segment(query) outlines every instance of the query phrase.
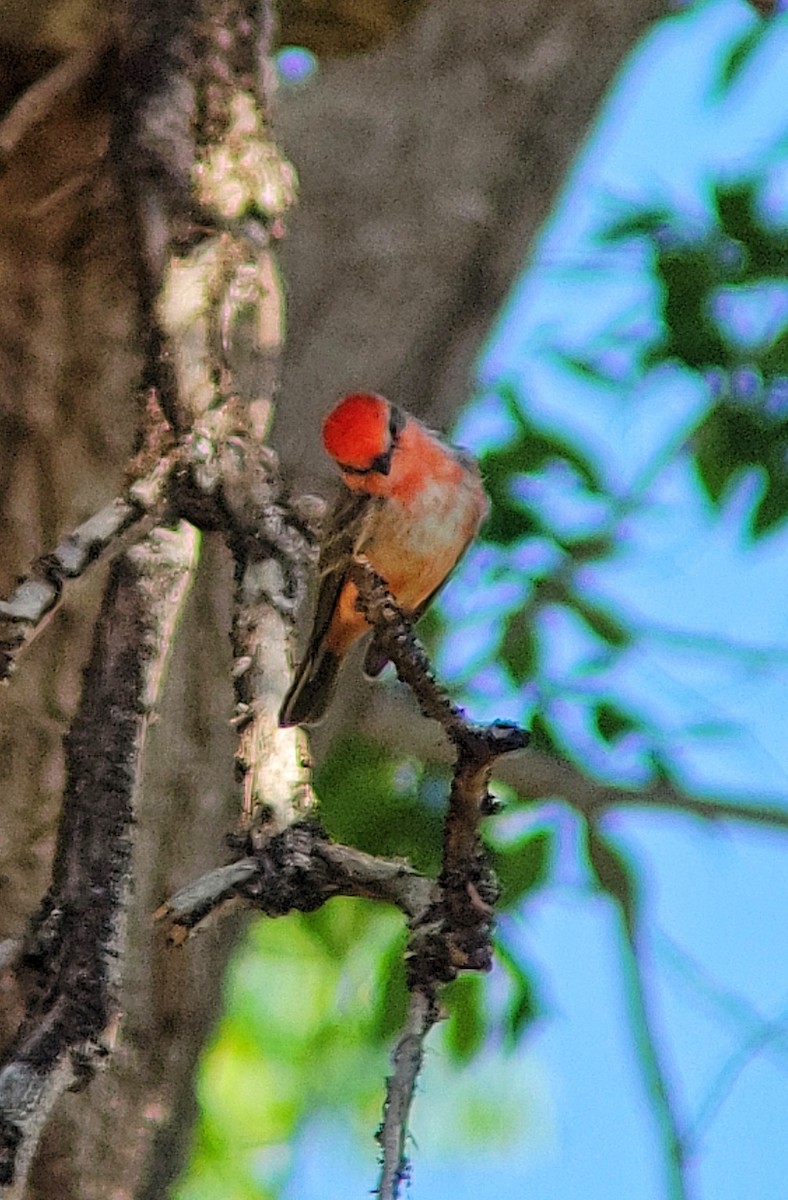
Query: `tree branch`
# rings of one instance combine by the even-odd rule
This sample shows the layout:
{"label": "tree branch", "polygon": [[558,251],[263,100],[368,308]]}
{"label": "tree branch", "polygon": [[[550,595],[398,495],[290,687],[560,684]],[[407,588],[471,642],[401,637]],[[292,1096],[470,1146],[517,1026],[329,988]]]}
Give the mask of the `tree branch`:
{"label": "tree branch", "polygon": [[50,890],[27,935],[16,969],[27,996],[25,1018],[13,1042],[5,1051],[0,1069],[0,1195],[19,1196],[41,1129],[56,1100],[67,1089],[85,1083],[109,1053],[119,1017],[118,986],[125,939],[125,913],[129,891],[134,813],[146,730],[158,694],[172,635],[195,565],[196,533],[184,524],[177,531],[157,530],[113,565],[96,628],[91,658],[85,673],[81,707],[66,741],[67,779]]}
{"label": "tree branch", "polygon": [[456,977],[460,970],[489,970],[492,964],[493,912],[500,892],[481,841],[480,828],[482,818],[494,810],[487,790],[494,763],[501,756],[526,747],[529,735],[514,725],[499,723],[484,727],[472,725],[437,684],[425,653],[384,582],[364,560],[351,567],[360,607],[375,632],[376,640],[395,666],[399,678],[411,687],[424,716],[439,721],[457,753],[444,830],[443,860],[438,895],[424,915],[412,921],[408,955],[408,984],[411,994],[407,1023],[394,1051],[394,1073],[388,1082],[383,1121],[377,1137],[383,1150],[378,1193],[382,1200],[396,1200],[401,1182],[408,1176],[405,1149],[410,1109],[423,1054],[423,1044],[438,1015],[437,999],[442,985]]}
{"label": "tree branch", "polygon": [[417,872],[405,861],[378,858],[351,847],[331,842],[318,823],[312,820],[293,824],[257,847],[256,852],[207,873],[175,894],[155,914],[157,919],[167,918],[172,924],[171,939],[180,944],[195,927],[228,901],[242,897],[268,916],[281,916],[292,911],[312,912],[334,896],[339,895],[378,900],[394,904],[411,919],[423,918],[435,896],[435,883]]}
{"label": "tree branch", "polygon": [[632,924],[620,912],[621,926],[621,950],[622,968],[628,991],[630,1016],[644,1080],[654,1113],[660,1129],[667,1172],[667,1183],[670,1200],[687,1200],[688,1192],[687,1171],[687,1146],[676,1110],[676,1103],[671,1091],[658,1049],[659,1041],[651,1020],[646,982],[646,971],[642,963],[638,927]]}
{"label": "tree branch", "polygon": [[362,560],[351,567],[361,609],[375,630],[376,639],[414,692],[424,715],[439,721],[456,750],[456,762],[445,823],[442,871],[437,883],[418,874],[405,863],[376,858],[346,846],[334,845],[314,821],[291,821],[278,830],[276,810],[255,823],[249,818],[240,836],[234,839],[240,859],[189,884],[161,907],[156,915],[171,920],[173,940],[180,942],[213,911],[234,897],[240,897],[274,917],[293,910],[312,911],[335,895],[365,896],[394,903],[409,917],[408,983],[411,993],[408,1020],[394,1052],[394,1072],[388,1083],[383,1120],[377,1136],[383,1152],[378,1193],[384,1200],[395,1200],[401,1180],[406,1176],[405,1148],[408,1118],[426,1036],[438,1017],[438,995],[443,984],[455,978],[460,970],[488,970],[492,963],[493,912],[499,891],[480,838],[481,819],[493,810],[487,787],[497,758],[527,745],[528,735],[517,727],[500,723],[489,726],[473,726],[437,684],[421,645],[381,578]]}
{"label": "tree branch", "polygon": [[406,1148],[408,1120],[423,1059],[423,1050],[426,1037],[439,1018],[439,1013],[434,996],[422,988],[416,988],[411,993],[406,1021],[392,1056],[394,1070],[387,1082],[382,1124],[376,1135],[382,1151],[381,1174],[375,1194],[383,1200],[394,1200],[399,1192],[400,1184],[408,1179]]}
{"label": "tree branch", "polygon": [[[564,801],[586,816],[598,816],[617,808],[679,812],[708,821],[728,820],[788,831],[788,797],[780,794],[754,797],[750,795],[704,796],[690,794],[669,780],[659,779],[637,788],[621,787],[597,781],[570,761],[529,747],[524,754],[502,760],[495,768],[495,777],[512,788],[522,802]],[[451,750],[434,730],[424,724],[411,704],[388,689],[378,686],[368,697],[361,717],[360,732],[384,746],[392,753],[413,756],[426,763],[448,765],[451,761]]]}
{"label": "tree branch", "polygon": [[136,540],[141,539],[163,520],[168,502],[168,487],[171,473],[178,459],[178,451],[172,449],[169,427],[161,422],[161,413],[156,409],[148,412],[146,448],[138,460],[138,471],[125,496],[116,498],[62,539],[55,549],[38,558],[7,601],[0,601],[0,680],[8,678],[15,670],[17,654],[26,648],[43,628],[60,603],[66,582],[77,580],[107,551],[119,552],[123,537],[132,531]]}

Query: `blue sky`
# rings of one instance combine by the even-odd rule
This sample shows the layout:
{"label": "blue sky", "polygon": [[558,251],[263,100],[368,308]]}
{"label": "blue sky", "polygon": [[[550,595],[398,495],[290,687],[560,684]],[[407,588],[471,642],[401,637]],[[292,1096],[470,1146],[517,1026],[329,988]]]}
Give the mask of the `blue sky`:
{"label": "blue sky", "polygon": [[[648,320],[649,279],[636,252],[612,251],[608,264],[588,239],[602,217],[668,202],[704,219],[710,179],[767,166],[771,204],[788,213],[788,160],[770,149],[788,132],[788,19],[780,19],[723,101],[710,100],[724,51],[757,20],[743,2],[714,0],[658,23],[626,65],[491,336],[479,367],[481,386],[516,377],[527,392],[532,413],[596,457],[614,488],[626,490],[684,430],[706,401],[705,388],[690,374],[660,373],[625,398],[575,379],[546,348],[578,345],[617,316],[636,324]],[[633,1046],[612,908],[570,865],[511,922],[509,932],[539,971],[547,1013],[513,1058],[489,1057],[470,1067],[464,1080],[450,1072],[438,1037],[432,1045],[414,1116],[412,1200],[527,1197],[535,1200],[671,1200],[658,1133]],[[688,1128],[697,1128],[687,1196],[694,1200],[778,1200],[788,1196],[788,1157],[782,1116],[788,1108],[788,928],[788,837],[746,825],[709,824],[678,814],[628,812],[608,817],[607,828],[633,856],[642,878],[650,1001],[679,1115]],[[749,801],[788,795],[788,605],[788,530],[778,530],[752,546],[741,532],[756,482],[743,478],[727,497],[722,514],[700,493],[687,458],[651,473],[643,505],[630,519],[626,554],[588,572],[588,591],[606,598],[645,632],[611,677],[610,688],[642,708],[665,733],[687,788]],[[288,1200],[332,1200],[370,1191],[375,1159],[328,1122],[311,1128]],[[482,1156],[477,1146],[465,1158],[440,1130],[456,1118],[458,1100],[488,1087],[504,1093],[514,1114],[508,1144]],[[519,715],[523,697],[473,694],[470,703],[490,704],[490,715]],[[461,423],[462,441],[477,446],[489,417],[477,404]],[[670,631],[705,637],[701,645],[678,641]],[[561,823],[569,846],[574,835],[570,818]],[[330,1147],[331,1170],[320,1155]]]}

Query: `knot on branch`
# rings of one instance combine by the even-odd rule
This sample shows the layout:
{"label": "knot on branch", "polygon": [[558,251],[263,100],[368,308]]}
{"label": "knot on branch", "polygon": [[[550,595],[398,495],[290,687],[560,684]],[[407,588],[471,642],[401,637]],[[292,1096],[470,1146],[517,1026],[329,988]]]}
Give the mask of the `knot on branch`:
{"label": "knot on branch", "polygon": [[256,872],[236,887],[235,891],[268,916],[282,916],[292,911],[311,912],[320,907],[331,894],[336,894],[338,888],[327,860],[320,853],[320,847],[327,842],[327,833],[317,821],[304,821],[295,823],[256,849],[253,856],[257,866]]}
{"label": "knot on branch", "polygon": [[496,721],[488,725],[476,725],[464,721],[454,725],[446,732],[458,750],[458,763],[465,771],[491,766],[495,759],[509,753],[526,748],[530,739],[529,732],[510,722]]}
{"label": "knot on branch", "polygon": [[500,895],[500,887],[480,844],[474,861],[466,864],[462,870],[443,871],[439,881],[438,898],[420,920],[412,922],[407,961],[407,978],[409,989],[434,989],[436,985],[452,981],[462,970],[489,971],[493,963],[492,937],[495,905]]}
{"label": "knot on branch", "polygon": [[404,860],[379,858],[351,847],[332,842],[318,822],[312,819],[295,823],[260,846],[249,836],[231,842],[235,851],[246,856],[210,872],[182,889],[158,910],[156,918],[169,917],[173,927],[171,937],[175,942],[182,942],[194,928],[226,901],[239,896],[270,916],[280,916],[292,911],[312,912],[332,896],[341,895],[381,900],[397,906],[412,920],[422,917],[435,900],[435,883],[417,872]]}

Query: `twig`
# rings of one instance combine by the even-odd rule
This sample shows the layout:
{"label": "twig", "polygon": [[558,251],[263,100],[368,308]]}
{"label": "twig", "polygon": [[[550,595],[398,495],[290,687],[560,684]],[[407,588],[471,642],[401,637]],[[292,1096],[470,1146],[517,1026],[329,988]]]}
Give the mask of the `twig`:
{"label": "twig", "polygon": [[[383,1152],[378,1193],[384,1200],[394,1200],[407,1171],[405,1156],[408,1118],[426,1037],[439,1015],[439,989],[462,970],[488,970],[492,962],[493,912],[499,891],[480,838],[481,819],[493,810],[487,787],[496,759],[527,744],[528,734],[513,725],[474,726],[438,685],[423,650],[382,579],[363,561],[352,566],[360,606],[402,679],[412,687],[424,715],[439,721],[456,749],[456,763],[445,824],[442,872],[437,883],[418,874],[407,863],[375,858],[350,847],[333,844],[314,820],[284,821],[276,808],[263,803],[277,782],[260,775],[260,813],[247,806],[243,828],[235,843],[240,859],[197,880],[162,905],[157,915],[171,920],[173,941],[182,942],[209,914],[236,896],[274,917],[292,910],[312,911],[336,895],[362,896],[395,903],[409,917],[408,982],[411,994],[408,1020],[394,1052],[394,1071],[388,1082],[383,1120],[377,1136]],[[253,699],[238,706],[237,723],[254,727],[254,714],[261,706],[260,666],[256,664],[259,619],[250,608],[246,572],[255,566],[239,552],[239,614],[234,639],[239,676]],[[267,561],[267,600],[282,603],[282,581]],[[304,783],[302,796],[290,795],[291,810],[307,812],[312,796]]]}
{"label": "twig", "polygon": [[424,650],[387,587],[386,581],[375,572],[365,559],[352,563],[350,575],[359,593],[359,606],[375,631],[380,645],[388,654],[401,680],[412,689],[423,715],[439,722],[452,740],[463,738],[469,728],[463,711],[456,706],[435,680],[429,661]]}
{"label": "twig", "polygon": [[75,52],[28,87],[0,123],[0,160],[11,153],[28,132],[48,116],[56,104],[61,103],[65,94],[88,77],[100,59],[103,49],[93,46]]}
{"label": "twig", "polygon": [[172,924],[171,939],[181,943],[192,930],[227,901],[240,896],[270,916],[280,916],[292,911],[312,912],[333,896],[340,895],[379,900],[394,904],[411,919],[422,918],[435,898],[435,883],[417,872],[404,861],[379,858],[354,848],[331,842],[317,822],[307,821],[294,824],[259,847],[256,853],[209,872],[176,893],[155,914],[157,919],[167,918]]}
{"label": "twig", "polygon": [[644,1078],[660,1128],[668,1176],[667,1180],[668,1194],[671,1200],[688,1200],[688,1185],[686,1176],[687,1149],[663,1066],[658,1051],[658,1038],[653,1028],[649,1009],[644,969],[641,962],[637,926],[630,927],[622,915],[622,965],[628,985],[630,1014]]}
{"label": "twig", "polygon": [[130,486],[125,496],[116,498],[62,539],[55,549],[38,558],[7,601],[0,600],[0,680],[8,678],[15,669],[17,655],[31,643],[55,612],[61,600],[65,583],[79,578],[108,550],[118,551],[123,547],[123,536],[133,529],[137,540],[143,538],[163,518],[167,502],[166,486],[177,459],[177,454],[162,455],[156,452],[153,466]]}
{"label": "twig", "polygon": [[658,1049],[658,1039],[652,1024],[640,942],[640,924],[637,901],[628,878],[629,871],[608,845],[595,823],[588,823],[589,838],[597,842],[597,850],[590,849],[590,858],[599,884],[615,903],[619,919],[622,968],[627,988],[631,1023],[644,1080],[660,1130],[667,1173],[668,1194],[671,1200],[688,1200],[688,1183],[686,1175],[688,1144],[677,1114],[676,1107]]}
{"label": "twig", "polygon": [[127,530],[143,516],[143,510],[132,502],[118,498],[65,537],[55,549],[39,558],[8,600],[0,602],[0,679],[8,678],[14,669],[16,655],[29,644],[43,628],[58,606],[66,581],[78,578],[111,545]]}
{"label": "twig", "polygon": [[[755,798],[750,794],[719,796],[692,796],[669,780],[661,779],[638,788],[619,787],[596,781],[571,762],[529,747],[523,755],[503,760],[495,767],[495,777],[513,788],[523,802],[563,800],[586,816],[602,817],[606,812],[620,808],[639,808],[655,811],[677,811],[707,821],[732,821],[788,831],[788,797],[779,794]],[[433,731],[413,713],[413,707],[386,689],[378,688],[367,707],[362,722],[361,731],[395,753],[413,755],[424,762],[448,765],[452,753]]]}
{"label": "twig", "polygon": [[661,955],[682,980],[717,1018],[732,1022],[742,1036],[742,1043],[726,1060],[709,1086],[685,1135],[685,1143],[689,1153],[697,1146],[717,1111],[745,1067],[761,1052],[769,1051],[773,1062],[785,1073],[788,1068],[788,1010],[773,1018],[765,1017],[747,998],[715,979],[693,959],[683,947],[663,931],[659,931]]}
{"label": "twig", "polygon": [[696,1114],[685,1140],[689,1148],[699,1143],[710,1124],[746,1067],[760,1054],[769,1049],[771,1043],[777,1043],[776,1048],[784,1048],[788,1026],[788,1012],[784,1012],[781,1018],[766,1020],[726,1059],[709,1086]]}
{"label": "twig", "polygon": [[382,1151],[382,1161],[379,1185],[375,1193],[382,1200],[396,1200],[400,1184],[407,1179],[408,1170],[406,1153],[407,1123],[423,1058],[423,1048],[427,1035],[440,1016],[434,996],[422,988],[412,990],[405,1025],[392,1055],[393,1071],[387,1082],[382,1124],[376,1135]]}
{"label": "twig", "polygon": [[394,1072],[388,1084],[383,1122],[378,1137],[383,1151],[378,1194],[382,1200],[396,1200],[400,1184],[408,1172],[405,1150],[409,1114],[426,1036],[437,1019],[437,1000],[441,986],[463,970],[489,970],[492,964],[493,911],[499,891],[480,837],[481,819],[494,810],[488,791],[493,764],[502,755],[527,746],[528,734],[514,725],[499,723],[484,727],[473,725],[437,684],[424,651],[384,582],[366,561],[359,561],[351,568],[360,607],[375,632],[376,639],[396,667],[399,678],[410,686],[425,716],[439,721],[456,750],[456,761],[444,829],[443,861],[438,896],[423,917],[412,922],[408,958],[408,985],[412,993],[408,1021],[394,1053]]}
{"label": "twig", "polygon": [[26,1015],[0,1066],[0,1195],[12,1187],[19,1194],[47,1114],[63,1091],[88,1080],[112,1047],[119,1015],[117,992],[125,935],[125,915],[130,877],[134,811],[146,730],[159,688],[175,622],[186,595],[195,560],[196,533],[184,523],[179,531],[157,530],[113,565],[95,632],[92,654],[85,675],[80,709],[66,741],[67,786],[59,825],[51,888],[21,950],[17,970],[27,993]]}

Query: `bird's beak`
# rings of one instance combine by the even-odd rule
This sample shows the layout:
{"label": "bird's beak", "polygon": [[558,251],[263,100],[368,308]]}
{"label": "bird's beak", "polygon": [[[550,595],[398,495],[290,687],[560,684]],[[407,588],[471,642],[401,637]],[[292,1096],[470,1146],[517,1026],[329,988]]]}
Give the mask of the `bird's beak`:
{"label": "bird's beak", "polygon": [[393,447],[390,447],[387,451],[377,456],[373,461],[371,465],[371,470],[386,476],[390,473],[391,467]]}

